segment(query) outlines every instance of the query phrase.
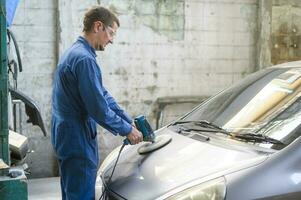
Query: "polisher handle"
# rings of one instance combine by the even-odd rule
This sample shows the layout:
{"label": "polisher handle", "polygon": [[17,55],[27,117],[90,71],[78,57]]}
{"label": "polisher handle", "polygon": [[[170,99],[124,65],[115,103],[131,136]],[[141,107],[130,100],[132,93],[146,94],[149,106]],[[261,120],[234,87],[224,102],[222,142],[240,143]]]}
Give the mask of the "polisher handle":
{"label": "polisher handle", "polygon": [[126,145],[131,145],[130,140],[127,138],[123,140],[123,144]]}

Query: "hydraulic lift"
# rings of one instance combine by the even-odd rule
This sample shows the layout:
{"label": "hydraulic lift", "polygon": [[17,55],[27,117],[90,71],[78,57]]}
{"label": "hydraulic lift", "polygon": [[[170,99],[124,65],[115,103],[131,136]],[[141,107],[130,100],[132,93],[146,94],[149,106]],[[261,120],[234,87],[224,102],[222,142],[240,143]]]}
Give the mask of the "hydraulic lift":
{"label": "hydraulic lift", "polygon": [[1,199],[6,200],[28,200],[27,184],[27,180],[23,169],[21,169],[10,167],[10,156],[8,136],[9,132],[8,125],[8,92],[7,55],[7,39],[6,1],[4,0],[0,0],[0,7],[1,5],[0,14],[0,43],[1,47],[0,60],[1,61],[0,68],[0,195]]}

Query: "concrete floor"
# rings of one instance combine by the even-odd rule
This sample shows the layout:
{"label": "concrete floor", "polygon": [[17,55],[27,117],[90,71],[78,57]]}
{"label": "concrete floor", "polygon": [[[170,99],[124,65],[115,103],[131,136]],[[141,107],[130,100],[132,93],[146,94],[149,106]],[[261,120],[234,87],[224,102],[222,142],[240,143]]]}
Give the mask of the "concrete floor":
{"label": "concrete floor", "polygon": [[50,178],[32,179],[30,179],[28,181],[28,199],[31,200],[60,200],[61,198],[60,184],[60,180],[59,177],[54,177]]}

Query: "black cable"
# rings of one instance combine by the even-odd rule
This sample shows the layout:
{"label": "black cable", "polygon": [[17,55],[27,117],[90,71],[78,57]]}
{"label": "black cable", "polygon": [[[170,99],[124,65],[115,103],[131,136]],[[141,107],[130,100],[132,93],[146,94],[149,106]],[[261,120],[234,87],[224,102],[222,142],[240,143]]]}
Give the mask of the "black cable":
{"label": "black cable", "polygon": [[19,68],[19,72],[22,72],[23,71],[22,62],[21,58],[18,44],[16,39],[13,33],[10,29],[7,29],[7,32],[9,36],[12,40],[14,45],[17,57],[18,64]]}
{"label": "black cable", "polygon": [[[12,60],[8,63],[8,73],[12,73],[12,77],[14,82],[14,89],[17,89],[17,85],[18,71],[18,67],[16,62],[14,59]],[[11,66],[13,66],[13,70],[12,68]]]}
{"label": "black cable", "polygon": [[[116,160],[111,174],[108,181],[107,185],[109,185],[111,181],[111,179],[115,170],[117,164],[122,151],[125,146],[125,144],[124,142],[120,149]],[[100,196],[99,200],[102,200],[103,196],[104,198],[105,191],[105,189],[102,193],[101,198]]]}

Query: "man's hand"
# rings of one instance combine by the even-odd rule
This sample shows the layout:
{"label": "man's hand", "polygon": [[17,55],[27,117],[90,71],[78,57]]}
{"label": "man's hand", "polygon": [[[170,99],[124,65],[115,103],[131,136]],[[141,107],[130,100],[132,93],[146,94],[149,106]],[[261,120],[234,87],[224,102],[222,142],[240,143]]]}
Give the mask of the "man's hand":
{"label": "man's hand", "polygon": [[143,142],[143,136],[141,132],[137,130],[134,126],[132,126],[132,130],[127,136],[127,138],[131,141],[129,142],[133,145],[140,143],[142,140]]}

